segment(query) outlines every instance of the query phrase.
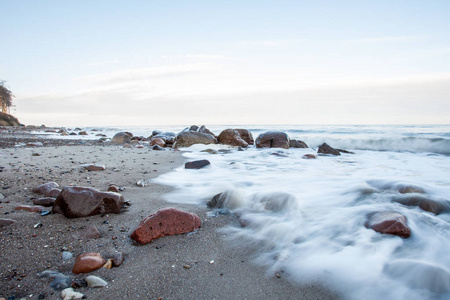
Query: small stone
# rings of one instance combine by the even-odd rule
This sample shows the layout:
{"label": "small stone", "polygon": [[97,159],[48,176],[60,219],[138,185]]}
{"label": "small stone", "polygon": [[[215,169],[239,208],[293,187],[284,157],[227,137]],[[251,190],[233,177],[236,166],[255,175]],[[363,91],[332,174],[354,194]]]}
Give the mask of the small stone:
{"label": "small stone", "polygon": [[75,263],[72,271],[74,274],[87,273],[94,271],[102,267],[106,262],[106,261],[99,253],[95,252],[91,252],[87,253],[81,254],[76,257]]}
{"label": "small stone", "polygon": [[49,183],[42,184],[37,187],[34,189],[33,190],[34,193],[45,195],[53,189],[56,188],[60,187],[59,186],[56,182],[47,182]]}
{"label": "small stone", "polygon": [[304,159],[316,159],[316,156],[313,154],[306,154],[301,157]]}
{"label": "small stone", "polygon": [[69,259],[73,258],[73,254],[71,252],[67,251],[63,251],[62,254],[63,261],[64,260],[71,260]]}
{"label": "small stone", "polygon": [[24,205],[20,205],[14,208],[16,209],[13,209],[17,211],[21,210],[31,212],[40,212],[46,209],[42,206],[37,205],[33,206]]}
{"label": "small stone", "polygon": [[65,288],[61,293],[61,297],[62,295],[63,300],[70,300],[81,299],[85,299],[85,297],[82,293],[76,292],[72,289],[74,288]]}
{"label": "small stone", "polygon": [[6,226],[8,226],[17,222],[16,220],[8,219],[0,218],[0,228]]}
{"label": "small stone", "polygon": [[41,278],[48,278],[52,279],[52,281],[49,286],[55,290],[63,290],[71,286],[71,281],[70,277],[56,271],[52,271],[48,270],[43,272],[38,276]]}
{"label": "small stone", "polygon": [[184,265],[183,268],[185,269],[189,269],[192,267],[188,265]]}
{"label": "small stone", "polygon": [[40,154],[38,153],[32,153],[32,156],[40,156]]}
{"label": "small stone", "polygon": [[136,183],[137,186],[144,187],[148,185],[148,182],[145,180],[138,180]]}
{"label": "small stone", "polygon": [[117,252],[119,253],[115,253],[113,257],[113,265],[114,267],[118,267],[123,263],[124,259],[123,253],[121,252]]}
{"label": "small stone", "polygon": [[108,259],[106,263],[105,264],[104,266],[103,264],[103,268],[110,269],[113,267],[113,261],[112,259]]}
{"label": "small stone", "polygon": [[50,214],[50,211],[44,210],[43,209],[40,213],[41,216],[45,216]]}
{"label": "small stone", "polygon": [[85,229],[79,232],[79,236],[86,239],[96,239],[101,237],[102,235],[94,225],[90,225]]}
{"label": "small stone", "polygon": [[119,193],[120,192],[118,187],[114,185],[110,185],[108,188],[108,191],[111,192]]}
{"label": "small stone", "polygon": [[34,227],[35,229],[39,228],[43,226],[43,224],[39,222],[40,223],[35,224]]}
{"label": "small stone", "polygon": [[85,165],[81,165],[81,167],[88,171],[104,171],[105,169],[105,165],[88,164],[83,164]]}
{"label": "small stone", "polygon": [[199,160],[197,161],[193,161],[185,163],[185,168],[188,169],[199,169],[204,167],[211,164],[210,163],[208,160]]}
{"label": "small stone", "polygon": [[99,287],[103,287],[107,286],[108,283],[106,281],[99,277],[97,276],[91,275],[87,277],[85,279],[88,285],[88,287],[95,288]]}
{"label": "small stone", "polygon": [[43,198],[35,199],[33,200],[33,204],[42,206],[47,207],[53,206],[53,204],[56,199],[57,198],[49,197],[45,197]]}

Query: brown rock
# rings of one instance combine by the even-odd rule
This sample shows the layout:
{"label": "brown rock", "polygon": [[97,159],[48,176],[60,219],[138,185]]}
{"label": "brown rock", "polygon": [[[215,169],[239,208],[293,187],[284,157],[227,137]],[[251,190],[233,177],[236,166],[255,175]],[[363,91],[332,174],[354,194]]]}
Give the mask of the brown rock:
{"label": "brown rock", "polygon": [[38,205],[33,206],[25,205],[20,205],[14,208],[16,209],[13,209],[17,211],[21,210],[31,212],[40,212],[46,209],[42,206]]}
{"label": "brown rock", "polygon": [[152,138],[150,144],[152,146],[157,145],[161,147],[165,147],[166,144],[164,140],[161,138],[155,137],[157,138]]}
{"label": "brown rock", "polygon": [[394,198],[393,201],[404,205],[411,206],[417,206],[426,211],[433,213],[437,215],[442,213],[446,213],[450,212],[450,201],[446,200],[434,200],[427,197],[419,195],[415,196],[404,195],[406,196],[398,197]]}
{"label": "brown rock", "polygon": [[325,154],[329,154],[337,156],[341,155],[340,154],[340,152],[336,149],[332,148],[332,147],[325,143],[324,143],[318,147],[318,153]]}
{"label": "brown rock", "polygon": [[391,234],[399,236],[403,238],[407,238],[410,236],[411,232],[410,228],[407,225],[407,220],[405,216],[397,212],[393,211],[383,211],[385,212],[380,212],[370,215],[368,220],[365,226],[383,234]]}
{"label": "brown rock", "polygon": [[66,217],[71,218],[90,216],[98,214],[111,213],[119,213],[124,204],[124,199],[121,194],[109,192],[101,192],[93,188],[83,187],[78,187],[65,187],[58,196],[54,203],[53,210],[54,213],[61,211]]}
{"label": "brown rock", "polygon": [[248,147],[248,143],[240,137],[240,136],[239,132],[233,129],[224,129],[219,135],[217,139],[219,143],[227,145],[244,147]]}
{"label": "brown rock", "polygon": [[217,144],[217,141],[215,137],[209,134],[191,131],[183,131],[178,134],[175,139],[175,143],[173,144],[173,148],[177,149],[178,148],[187,147],[191,146],[195,144]]}
{"label": "brown rock", "polygon": [[94,252],[91,252],[87,253],[81,254],[76,257],[74,266],[72,271],[74,274],[87,273],[94,271],[102,267],[106,262],[106,260],[98,253]]}
{"label": "brown rock", "polygon": [[57,188],[53,188],[55,189],[51,189],[47,194],[46,192],[45,197],[47,197],[56,198],[59,194],[61,191],[61,190]]}
{"label": "brown rock", "polygon": [[108,191],[111,192],[119,193],[120,192],[118,187],[114,185],[110,185],[108,188]]}
{"label": "brown rock", "polygon": [[91,225],[81,231],[79,231],[79,235],[81,238],[88,239],[96,239],[101,237],[102,235],[94,225]]}
{"label": "brown rock", "polygon": [[175,141],[175,134],[171,132],[155,132],[157,131],[153,132],[158,134],[154,134],[150,139],[150,140],[157,139],[157,138],[162,140],[164,143],[164,145],[159,145],[160,142],[156,143],[160,146],[163,147],[172,147]]}
{"label": "brown rock", "polygon": [[47,207],[53,206],[53,204],[56,199],[56,198],[49,197],[45,197],[43,198],[35,199],[33,200],[33,204],[42,206]]}
{"label": "brown rock", "polygon": [[206,129],[205,125],[202,125],[197,131],[201,133],[206,133],[211,135],[215,137],[216,138],[218,137],[211,131],[207,128]]}
{"label": "brown rock", "polygon": [[242,139],[248,143],[248,145],[254,145],[254,139],[252,134],[249,130],[245,129],[235,129],[239,134]]}
{"label": "brown rock", "polygon": [[130,133],[122,132],[118,132],[120,133],[115,134],[113,138],[111,139],[111,143],[116,144],[121,144],[130,143],[132,135],[128,134]]}
{"label": "brown rock", "polygon": [[313,154],[306,154],[301,157],[304,159],[316,159],[316,156]]}
{"label": "brown rock", "polygon": [[39,194],[44,195],[44,197],[48,193],[53,189],[59,187],[59,185],[55,182],[47,182],[49,183],[42,184],[37,187],[38,188],[33,189],[33,192]]}
{"label": "brown rock", "polygon": [[308,148],[307,144],[304,142],[300,140],[292,139],[291,139],[289,143],[289,147],[292,148]]}
{"label": "brown rock", "polygon": [[8,219],[0,218],[0,228],[6,226],[8,226],[16,222],[16,220]]}
{"label": "brown rock", "polygon": [[115,253],[113,257],[113,265],[114,267],[118,267],[123,263],[124,259],[123,253],[121,252],[117,252],[119,253]]}
{"label": "brown rock", "polygon": [[78,133],[78,135],[82,135],[85,136],[89,134],[85,131],[82,131]]}
{"label": "brown rock", "polygon": [[0,126],[20,126],[20,122],[14,117],[8,114],[1,112],[0,113]]}
{"label": "brown rock", "polygon": [[267,131],[269,132],[262,133],[258,136],[255,142],[257,148],[283,148],[288,149],[289,147],[289,138],[287,134],[283,132],[273,131]]}
{"label": "brown rock", "polygon": [[161,237],[167,235],[181,234],[193,231],[201,227],[201,220],[197,215],[172,208],[166,208],[155,213],[142,220],[137,229],[132,233],[131,238],[140,244],[145,244],[150,242],[153,240]]}
{"label": "brown rock", "polygon": [[85,164],[81,166],[83,168],[88,171],[104,171],[105,169],[105,165],[88,164]]}

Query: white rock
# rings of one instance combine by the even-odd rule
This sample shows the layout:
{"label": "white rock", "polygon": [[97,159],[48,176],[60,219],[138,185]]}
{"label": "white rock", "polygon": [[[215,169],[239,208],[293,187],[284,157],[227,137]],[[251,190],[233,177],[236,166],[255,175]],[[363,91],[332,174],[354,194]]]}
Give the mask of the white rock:
{"label": "white rock", "polygon": [[63,299],[64,300],[79,299],[83,299],[84,297],[84,295],[78,292],[76,292],[72,289],[74,288],[67,288],[63,290],[62,289],[61,295]]}
{"label": "white rock", "polygon": [[136,185],[142,187],[144,187],[148,185],[148,182],[145,180],[141,180],[137,181]]}
{"label": "white rock", "polygon": [[88,285],[88,287],[93,287],[91,288],[99,287],[103,287],[107,286],[108,283],[106,281],[99,277],[97,276],[91,275],[85,278],[85,279]]}

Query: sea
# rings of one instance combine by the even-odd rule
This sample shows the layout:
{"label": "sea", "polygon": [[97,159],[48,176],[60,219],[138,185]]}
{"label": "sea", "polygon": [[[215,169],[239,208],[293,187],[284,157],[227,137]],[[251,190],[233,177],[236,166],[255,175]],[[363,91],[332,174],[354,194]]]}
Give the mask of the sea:
{"label": "sea", "polygon": [[[244,128],[250,130],[255,138],[264,131],[283,131],[291,138],[305,142],[309,147],[285,149],[273,148],[257,149],[253,145],[243,150],[222,145],[196,145],[180,150],[188,161],[207,159],[212,164],[199,170],[189,170],[181,166],[172,172],[161,175],[154,182],[174,187],[174,191],[164,196],[169,203],[185,203],[204,207],[214,195],[221,193],[227,197],[226,208],[209,210],[208,217],[213,218],[225,214],[235,214],[242,225],[229,225],[219,230],[233,243],[243,243],[253,249],[253,262],[265,266],[268,275],[281,274],[294,284],[306,284],[319,283],[341,295],[345,299],[450,299],[450,125],[297,125],[231,126],[206,126],[217,135],[225,128]],[[405,216],[412,235],[408,238],[375,232],[365,226],[370,215],[385,211],[395,211]],[[187,126],[153,126],[149,127],[112,127],[98,129],[110,137],[120,131],[130,131],[135,135],[150,136],[153,130],[179,132]],[[441,204],[444,210],[437,215],[415,206],[404,205],[394,200],[406,196],[427,198]],[[324,142],[333,147],[350,151],[339,156],[317,155],[317,147]],[[412,187],[421,193],[401,194],[401,187]],[[317,159],[303,159],[304,154],[316,154]],[[208,149],[218,150],[218,155],[201,151]]]}

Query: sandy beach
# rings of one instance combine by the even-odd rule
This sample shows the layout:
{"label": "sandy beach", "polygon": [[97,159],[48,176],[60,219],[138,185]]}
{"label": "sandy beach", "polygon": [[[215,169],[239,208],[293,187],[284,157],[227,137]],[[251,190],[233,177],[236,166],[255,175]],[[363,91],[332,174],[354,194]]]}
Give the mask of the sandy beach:
{"label": "sandy beach", "polygon": [[[73,280],[82,279],[89,275],[99,276],[108,282],[107,287],[99,288],[80,287],[75,290],[90,299],[337,299],[338,296],[318,285],[301,286],[290,284],[289,275],[280,270],[274,274],[267,273],[264,268],[251,263],[254,249],[230,243],[225,235],[217,230],[228,224],[238,223],[232,215],[222,215],[210,218],[206,207],[168,203],[161,198],[172,188],[151,183],[153,178],[182,166],[185,160],[179,151],[155,151],[148,148],[127,148],[94,142],[78,141],[47,141],[43,147],[13,147],[21,138],[4,137],[0,151],[0,192],[2,196],[0,202],[1,218],[14,219],[16,223],[0,228],[0,299],[62,299],[61,292],[51,289],[49,278],[41,278],[37,275],[46,270],[57,271],[70,276]],[[41,184],[54,181],[62,187],[70,185],[92,187],[105,192],[111,183],[122,189],[121,193],[130,204],[128,210],[119,214],[111,214],[69,219],[60,214],[42,216],[38,213],[14,210],[17,205],[33,205],[32,200],[40,197],[31,190]],[[130,239],[130,235],[142,219],[166,206],[197,214],[201,218],[202,227],[193,233],[163,237],[148,244],[138,246]],[[111,258],[115,253],[122,252],[125,259],[121,266],[109,269],[102,268],[89,274],[72,275],[75,256],[87,252],[99,252],[104,258]],[[101,234],[101,238],[93,239],[81,238],[80,232],[93,224]],[[80,166],[89,163],[105,165],[105,171],[90,172]],[[63,260],[62,251],[73,253],[72,259]],[[149,184],[143,188],[135,184],[140,180],[146,180]]]}

